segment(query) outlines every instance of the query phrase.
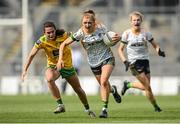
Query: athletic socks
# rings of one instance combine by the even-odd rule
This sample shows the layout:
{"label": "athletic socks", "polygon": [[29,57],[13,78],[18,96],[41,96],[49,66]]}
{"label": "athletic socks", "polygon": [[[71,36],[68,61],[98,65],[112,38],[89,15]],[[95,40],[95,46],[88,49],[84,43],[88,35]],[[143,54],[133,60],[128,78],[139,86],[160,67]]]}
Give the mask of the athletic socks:
{"label": "athletic socks", "polygon": [[56,101],[59,105],[63,104],[62,99],[60,98]]}
{"label": "athletic socks", "polygon": [[89,104],[84,104],[85,110],[89,110],[90,106],[89,108]]}
{"label": "athletic socks", "polygon": [[128,81],[127,86],[127,88],[132,88],[132,83]]}
{"label": "athletic socks", "polygon": [[106,108],[107,110],[108,106],[108,101],[102,101],[103,103],[103,108]]}

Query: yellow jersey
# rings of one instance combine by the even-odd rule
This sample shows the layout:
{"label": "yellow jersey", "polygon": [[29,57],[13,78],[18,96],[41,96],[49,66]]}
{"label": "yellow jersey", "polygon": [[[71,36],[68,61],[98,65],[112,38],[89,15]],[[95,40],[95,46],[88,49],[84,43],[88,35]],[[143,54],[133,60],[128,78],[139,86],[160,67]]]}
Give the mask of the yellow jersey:
{"label": "yellow jersey", "polygon": [[[68,37],[68,33],[66,32],[61,36],[57,36],[57,38],[56,39],[51,41],[52,40],[47,40],[47,39],[45,35],[41,36],[35,43],[36,44],[34,44],[37,49],[42,49],[44,50],[47,57],[47,64],[48,68],[50,66],[55,66],[57,64],[59,56],[59,48],[61,43],[65,41]],[[72,68],[73,66],[72,61],[72,57],[71,50],[70,46],[65,46],[63,54],[64,68],[67,69]]]}

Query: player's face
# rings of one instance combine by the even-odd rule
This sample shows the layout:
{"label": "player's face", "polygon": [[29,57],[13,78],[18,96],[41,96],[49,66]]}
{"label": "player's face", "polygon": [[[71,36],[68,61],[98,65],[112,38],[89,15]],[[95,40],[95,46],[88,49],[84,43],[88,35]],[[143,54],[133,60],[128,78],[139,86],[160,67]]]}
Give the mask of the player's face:
{"label": "player's face", "polygon": [[83,19],[82,24],[85,29],[89,31],[90,31],[94,30],[95,26],[95,22],[90,18],[85,16]]}
{"label": "player's face", "polygon": [[141,25],[142,21],[140,16],[134,15],[131,17],[131,24],[133,28],[138,29],[142,26]]}
{"label": "player's face", "polygon": [[56,36],[56,35],[54,27],[46,27],[45,30],[44,34],[45,34],[48,40],[54,40]]}

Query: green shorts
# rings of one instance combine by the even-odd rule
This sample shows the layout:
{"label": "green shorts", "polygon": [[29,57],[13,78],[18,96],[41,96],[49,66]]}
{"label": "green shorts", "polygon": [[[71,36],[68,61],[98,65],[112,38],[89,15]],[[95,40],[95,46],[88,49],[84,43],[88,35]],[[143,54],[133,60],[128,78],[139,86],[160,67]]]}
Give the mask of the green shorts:
{"label": "green shorts", "polygon": [[[62,77],[63,78],[67,78],[72,76],[76,74],[75,68],[73,66],[72,68],[66,69],[63,68],[60,70],[59,71]],[[50,68],[54,69],[57,67],[54,65],[48,65],[47,69],[48,68]]]}
{"label": "green shorts", "polygon": [[64,68],[59,71],[62,77],[63,78],[67,78],[72,76],[76,74],[75,68],[73,67],[69,69],[64,69]]}

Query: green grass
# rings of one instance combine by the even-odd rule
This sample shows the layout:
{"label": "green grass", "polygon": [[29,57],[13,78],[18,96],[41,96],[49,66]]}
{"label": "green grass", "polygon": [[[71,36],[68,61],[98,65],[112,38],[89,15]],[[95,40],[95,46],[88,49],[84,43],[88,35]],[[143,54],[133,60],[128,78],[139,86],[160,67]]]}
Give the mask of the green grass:
{"label": "green grass", "polygon": [[[160,96],[156,97],[158,102],[163,110],[163,112],[159,113],[154,112],[153,108],[145,96],[127,95],[123,97],[123,102],[120,104],[115,103],[112,97],[110,97],[109,108],[109,118],[105,119],[95,118],[91,118],[84,113],[84,109],[77,96],[63,96],[63,101],[66,108],[66,112],[62,114],[54,114],[53,112],[54,108],[55,110],[56,104],[53,99],[50,95],[20,95],[16,96],[0,96],[0,123],[58,123],[180,123],[180,95],[176,96]],[[88,96],[89,101],[92,109],[96,112],[97,116],[99,115],[101,108],[101,102],[99,96]]]}

